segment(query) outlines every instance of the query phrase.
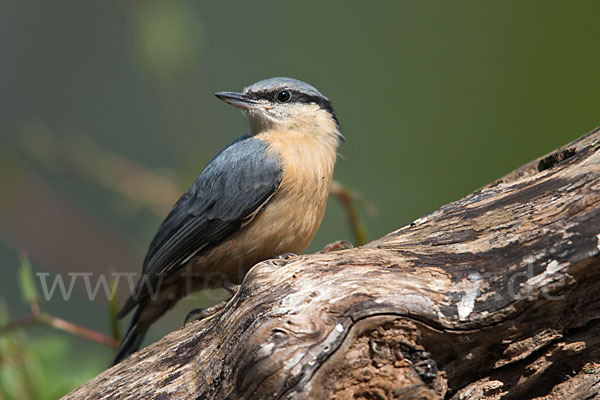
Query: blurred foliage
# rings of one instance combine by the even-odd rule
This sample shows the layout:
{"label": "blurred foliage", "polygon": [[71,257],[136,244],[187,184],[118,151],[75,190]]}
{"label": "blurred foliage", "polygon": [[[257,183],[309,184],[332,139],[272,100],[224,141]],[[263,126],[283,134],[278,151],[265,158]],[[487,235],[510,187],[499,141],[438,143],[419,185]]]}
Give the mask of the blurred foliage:
{"label": "blurred foliage", "polygon": [[31,304],[37,304],[38,300],[38,296],[36,288],[33,279],[32,268],[31,264],[28,259],[25,255],[21,255],[21,262],[19,270],[19,280],[23,297],[26,303]]}
{"label": "blurred foliage", "polygon": [[[7,0],[0,14],[0,45],[4,51],[0,68],[0,193],[0,260],[5,266],[0,292],[17,322],[32,313],[31,305],[43,300],[44,314],[62,326],[69,321],[108,335],[119,335],[119,326],[111,323],[117,307],[117,298],[89,300],[80,278],[69,300],[36,298],[37,271],[65,277],[71,272],[99,274],[138,272],[148,243],[170,205],[220,149],[245,131],[246,125],[240,114],[211,96],[217,90],[237,90],[262,78],[284,75],[306,80],[331,98],[347,140],[340,150],[335,179],[351,189],[347,194],[358,201],[358,209],[346,209],[332,198],[324,222],[308,251],[317,251],[328,243],[352,237],[351,228],[360,233],[358,241],[379,237],[497,178],[503,174],[593,129],[600,121],[597,96],[600,86],[597,72],[600,1],[586,0],[561,4],[538,0],[523,2],[462,0],[392,1],[369,4],[356,0],[294,3],[271,0],[258,2],[128,1],[81,2],[76,0]],[[0,335],[0,398],[55,398],[107,367],[113,351],[108,347],[57,331],[45,324]],[[180,326],[189,309],[207,306],[224,298],[224,291],[208,291],[183,301],[150,331],[149,342]],[[31,262],[19,262],[20,250],[31,256]],[[346,212],[359,218],[348,226]],[[119,299],[128,293],[120,286]],[[1,318],[8,320],[6,305]]]}
{"label": "blurred foliage", "polygon": [[[8,400],[20,400],[24,399],[49,400],[58,398],[97,375],[106,365],[107,360],[93,353],[87,354],[83,358],[75,353],[72,338],[67,335],[48,333],[38,337],[32,337],[24,331],[20,330],[12,333],[0,336],[0,398]],[[4,317],[8,316],[4,304]]]}
{"label": "blurred foliage", "polygon": [[103,369],[107,361],[101,356],[91,354],[85,357],[84,363],[74,356],[73,345],[74,341],[72,337],[62,334],[51,333],[32,338],[25,330],[39,324],[45,324],[72,334],[78,334],[90,340],[97,340],[96,336],[102,336],[85,328],[41,312],[38,301],[39,297],[33,278],[32,267],[27,257],[22,255],[19,270],[19,281],[23,299],[30,306],[32,314],[24,319],[12,320],[5,302],[0,297],[0,399],[54,399],[67,393],[78,385],[92,378]]}
{"label": "blurred foliage", "polygon": [[[92,353],[83,358],[75,355],[73,345],[73,338],[67,334],[47,333],[42,336],[32,337],[23,328],[42,322],[43,318],[37,321],[35,315],[25,320],[16,321],[16,328],[4,331],[11,323],[9,311],[4,301],[0,297],[0,327],[3,331],[0,335],[0,399],[35,399],[40,400],[49,399],[55,399],[67,393],[75,387],[97,375],[103,368],[106,363],[106,359]],[[31,265],[24,255],[19,270],[20,284],[24,301],[31,305],[34,312],[39,312],[37,292],[31,275]]]}

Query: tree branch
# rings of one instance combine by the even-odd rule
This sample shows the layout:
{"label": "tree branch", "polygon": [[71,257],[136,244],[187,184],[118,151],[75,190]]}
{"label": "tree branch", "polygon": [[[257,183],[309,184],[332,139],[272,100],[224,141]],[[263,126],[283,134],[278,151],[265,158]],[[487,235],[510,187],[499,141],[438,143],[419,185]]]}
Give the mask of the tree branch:
{"label": "tree branch", "polygon": [[269,399],[273,398],[466,399],[587,398],[600,397],[600,334],[600,129],[595,130],[582,138],[437,211],[364,246],[333,253],[309,255],[257,264],[247,275],[238,293],[216,314],[170,334],[66,396],[65,399],[112,398]]}

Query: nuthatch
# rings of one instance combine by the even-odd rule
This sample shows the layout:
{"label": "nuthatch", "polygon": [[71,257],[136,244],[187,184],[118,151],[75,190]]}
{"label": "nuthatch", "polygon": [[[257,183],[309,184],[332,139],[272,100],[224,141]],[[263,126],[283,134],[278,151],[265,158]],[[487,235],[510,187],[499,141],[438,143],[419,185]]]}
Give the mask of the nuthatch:
{"label": "nuthatch", "polygon": [[149,326],[183,297],[195,290],[240,283],[248,270],[258,262],[286,253],[300,253],[309,245],[323,218],[335,164],[337,147],[344,139],[329,99],[312,86],[299,80],[281,77],[264,80],[245,88],[242,93],[217,92],[218,98],[242,110],[249,123],[249,133],[239,138],[220,152],[205,168],[189,190],[179,199],[160,227],[151,243],[143,264],[143,275],[118,315],[120,319],[137,306],[129,327],[119,347],[114,364],[138,349]]}

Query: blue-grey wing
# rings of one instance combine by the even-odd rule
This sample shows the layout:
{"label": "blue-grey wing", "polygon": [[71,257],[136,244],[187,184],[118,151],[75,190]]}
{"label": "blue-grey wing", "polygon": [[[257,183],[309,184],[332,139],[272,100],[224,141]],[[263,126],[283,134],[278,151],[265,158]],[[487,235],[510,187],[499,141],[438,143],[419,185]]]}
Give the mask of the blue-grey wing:
{"label": "blue-grey wing", "polygon": [[[243,136],[221,151],[206,167],[189,190],[178,201],[161,225],[150,246],[144,261],[143,272],[151,283],[161,275],[165,276],[184,265],[192,257],[218,244],[240,228],[244,222],[266,203],[278,188],[281,182],[283,170],[280,158],[272,152],[267,153],[267,143],[253,137]],[[147,293],[138,293],[135,300],[131,298],[118,315],[124,315],[146,297]]]}

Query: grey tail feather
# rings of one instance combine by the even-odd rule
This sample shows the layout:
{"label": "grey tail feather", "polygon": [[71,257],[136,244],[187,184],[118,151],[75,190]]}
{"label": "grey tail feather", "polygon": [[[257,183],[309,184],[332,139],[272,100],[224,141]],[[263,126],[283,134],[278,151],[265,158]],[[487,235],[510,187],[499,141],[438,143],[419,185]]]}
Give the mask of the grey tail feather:
{"label": "grey tail feather", "polygon": [[120,343],[119,347],[117,350],[112,366],[116,365],[131,354],[139,349],[147,331],[147,328],[139,331],[137,331],[139,319],[142,309],[141,304],[136,310],[132,318],[128,329]]}

